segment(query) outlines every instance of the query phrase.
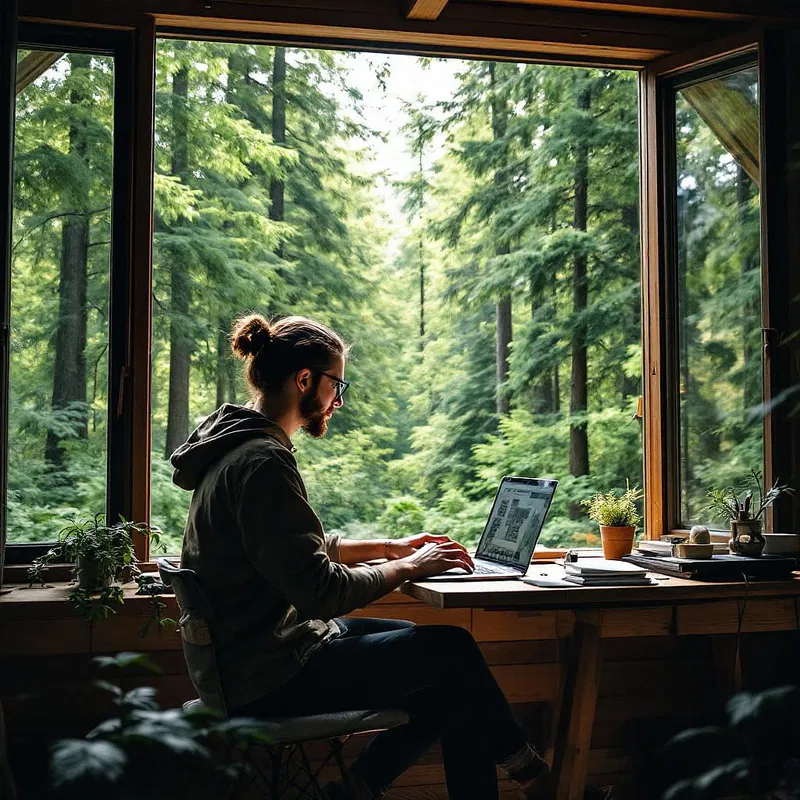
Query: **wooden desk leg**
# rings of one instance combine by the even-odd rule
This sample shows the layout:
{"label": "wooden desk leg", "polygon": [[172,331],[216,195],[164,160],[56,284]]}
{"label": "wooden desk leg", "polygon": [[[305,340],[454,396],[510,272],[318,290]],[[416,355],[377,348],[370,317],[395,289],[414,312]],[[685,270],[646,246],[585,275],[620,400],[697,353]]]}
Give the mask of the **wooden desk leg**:
{"label": "wooden desk leg", "polygon": [[575,625],[569,648],[566,674],[562,676],[563,690],[561,707],[558,711],[558,718],[553,767],[553,800],[582,800],[585,785],[592,731],[595,717],[601,664],[600,653],[600,636],[602,624],[602,612],[592,611],[580,611],[575,613]]}
{"label": "wooden desk leg", "polygon": [[712,655],[717,688],[720,694],[723,704],[734,694],[742,691],[743,684],[741,650],[742,640],[738,649],[735,635],[721,634],[711,636]]}

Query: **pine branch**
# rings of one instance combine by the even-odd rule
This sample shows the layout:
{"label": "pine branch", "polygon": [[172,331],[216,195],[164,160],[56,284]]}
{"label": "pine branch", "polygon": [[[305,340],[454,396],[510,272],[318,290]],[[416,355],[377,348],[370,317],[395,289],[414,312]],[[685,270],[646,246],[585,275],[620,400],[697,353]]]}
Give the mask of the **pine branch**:
{"label": "pine branch", "polygon": [[110,210],[110,206],[103,207],[85,212],[68,211],[64,212],[55,212],[44,217],[40,223],[27,229],[17,242],[12,247],[12,254],[16,251],[17,247],[29,236],[34,232],[44,227],[49,222],[55,219],[72,216],[84,216],[89,217]]}

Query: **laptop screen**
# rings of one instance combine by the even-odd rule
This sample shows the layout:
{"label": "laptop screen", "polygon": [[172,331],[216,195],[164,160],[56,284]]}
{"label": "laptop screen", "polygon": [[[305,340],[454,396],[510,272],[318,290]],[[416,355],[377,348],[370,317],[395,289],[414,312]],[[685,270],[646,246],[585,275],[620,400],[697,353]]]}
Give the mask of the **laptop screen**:
{"label": "laptop screen", "polygon": [[527,570],[552,500],[558,482],[553,480],[512,477],[504,477],[499,488],[488,520],[475,555],[482,558]]}

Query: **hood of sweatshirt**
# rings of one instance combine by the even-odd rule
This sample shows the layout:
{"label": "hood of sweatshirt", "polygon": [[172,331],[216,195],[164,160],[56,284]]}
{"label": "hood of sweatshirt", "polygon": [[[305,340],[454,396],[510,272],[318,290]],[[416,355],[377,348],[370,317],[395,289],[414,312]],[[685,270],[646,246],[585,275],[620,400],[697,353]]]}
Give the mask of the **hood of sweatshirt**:
{"label": "hood of sweatshirt", "polygon": [[224,455],[243,443],[253,439],[269,437],[276,440],[290,451],[295,450],[285,431],[261,413],[250,408],[232,404],[224,404],[205,419],[191,434],[186,442],[175,450],[170,459],[173,469],[173,482],[183,489],[194,490],[199,484],[208,468]]}

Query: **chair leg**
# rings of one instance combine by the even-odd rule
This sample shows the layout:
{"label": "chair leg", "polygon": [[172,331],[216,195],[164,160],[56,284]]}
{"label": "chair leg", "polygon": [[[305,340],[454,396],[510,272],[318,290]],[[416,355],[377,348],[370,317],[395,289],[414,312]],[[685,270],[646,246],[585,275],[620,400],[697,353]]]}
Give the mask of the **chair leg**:
{"label": "chair leg", "polygon": [[352,797],[357,797],[357,791],[358,791],[349,768],[343,756],[343,747],[348,737],[344,738],[337,738],[329,740],[329,745],[342,777],[343,783]]}
{"label": "chair leg", "polygon": [[302,743],[299,743],[297,747],[302,761],[303,767],[309,780],[306,789],[310,791],[310,797],[314,800],[324,800],[324,794],[321,786],[319,782],[318,777],[324,766],[324,762],[315,772],[308,758],[308,756]]}
{"label": "chair leg", "polygon": [[283,765],[284,752],[285,748],[281,745],[277,745],[272,752],[272,796],[277,800],[281,797]]}

